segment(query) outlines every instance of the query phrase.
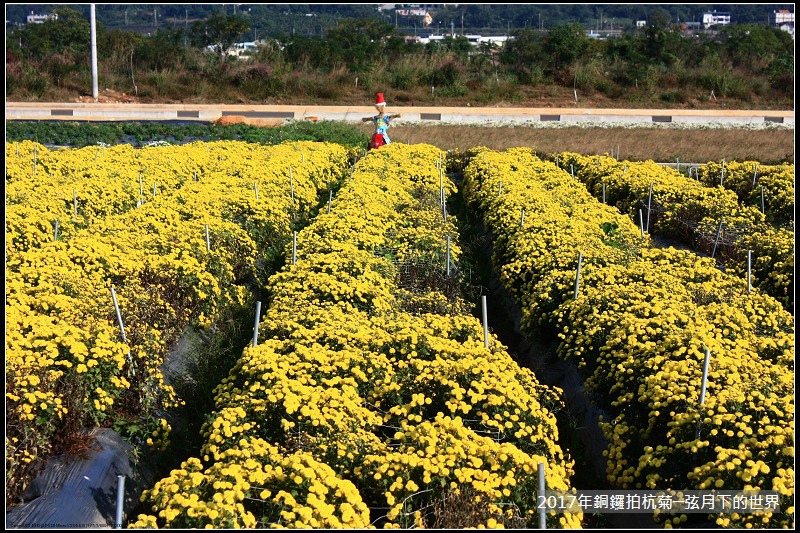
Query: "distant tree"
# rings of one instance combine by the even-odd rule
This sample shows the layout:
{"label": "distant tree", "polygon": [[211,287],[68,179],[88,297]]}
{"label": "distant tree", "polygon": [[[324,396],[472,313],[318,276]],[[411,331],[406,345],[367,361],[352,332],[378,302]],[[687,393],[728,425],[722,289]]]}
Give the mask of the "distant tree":
{"label": "distant tree", "polygon": [[571,23],[553,27],[548,33],[543,44],[543,51],[549,68],[554,72],[560,72],[570,67],[589,49],[590,41],[584,29],[580,24],[575,23]]}
{"label": "distant tree", "polygon": [[750,70],[758,68],[762,69],[767,67],[778,57],[794,49],[794,42],[789,34],[776,28],[754,24],[731,24],[721,29],[719,34],[723,48],[735,67],[743,67]]}
{"label": "distant tree", "polygon": [[522,79],[529,79],[531,73],[537,65],[544,65],[545,61],[545,54],[543,50],[544,34],[532,28],[527,28],[515,34],[515,38],[506,42],[499,57],[501,63],[511,68],[514,73]]}
{"label": "distant tree", "polygon": [[17,30],[16,39],[23,50],[25,56],[35,60],[43,59],[55,54],[62,56],[88,56],[90,45],[90,21],[79,12],[70,8],[59,8],[55,13],[58,18],[50,18],[39,24],[28,24]]}
{"label": "distant tree", "polygon": [[341,62],[349,64],[351,71],[356,72],[367,70],[374,62],[384,56],[387,43],[391,37],[396,34],[394,26],[380,20],[370,19],[351,19],[342,21],[339,25],[328,29],[326,41],[330,44],[334,57]]}
{"label": "distant tree", "polygon": [[200,47],[211,46],[214,51],[219,55],[221,60],[224,60],[228,52],[241,37],[243,33],[250,29],[250,24],[246,19],[238,15],[226,15],[219,13],[215,13],[204,20],[198,21],[192,24],[193,44]]}

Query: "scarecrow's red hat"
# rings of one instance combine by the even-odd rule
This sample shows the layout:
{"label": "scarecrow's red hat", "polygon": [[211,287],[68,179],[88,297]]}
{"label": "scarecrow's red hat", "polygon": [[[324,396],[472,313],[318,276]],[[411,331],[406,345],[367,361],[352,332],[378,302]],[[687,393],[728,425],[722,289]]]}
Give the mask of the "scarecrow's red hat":
{"label": "scarecrow's red hat", "polygon": [[386,104],[383,93],[377,93],[376,98],[375,106],[382,106],[386,105]]}

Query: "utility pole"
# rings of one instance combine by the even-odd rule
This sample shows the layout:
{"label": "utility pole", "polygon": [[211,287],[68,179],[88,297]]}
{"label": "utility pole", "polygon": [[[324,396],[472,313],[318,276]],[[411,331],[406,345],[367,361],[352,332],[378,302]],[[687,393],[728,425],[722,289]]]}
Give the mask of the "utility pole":
{"label": "utility pole", "polygon": [[90,21],[91,57],[92,83],[92,94],[95,103],[98,99],[98,79],[97,56],[96,33],[96,19],[95,4],[90,4]]}

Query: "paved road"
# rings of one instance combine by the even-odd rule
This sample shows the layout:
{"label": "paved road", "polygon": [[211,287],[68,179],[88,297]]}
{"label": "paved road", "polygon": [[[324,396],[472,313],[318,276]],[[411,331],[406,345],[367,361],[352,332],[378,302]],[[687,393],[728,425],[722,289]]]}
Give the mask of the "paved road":
{"label": "paved road", "polygon": [[[394,107],[387,111],[401,114],[403,123],[430,122],[471,124],[492,123],[518,124],[548,122],[559,123],[650,123],[750,125],[781,124],[794,127],[794,111],[730,110],[598,109],[560,108]],[[58,103],[24,103],[6,102],[5,120],[131,121],[187,121],[212,122],[226,116],[241,116],[255,121],[310,120],[328,120],[356,122],[375,113],[373,106],[297,106],[249,105],[154,104]]]}

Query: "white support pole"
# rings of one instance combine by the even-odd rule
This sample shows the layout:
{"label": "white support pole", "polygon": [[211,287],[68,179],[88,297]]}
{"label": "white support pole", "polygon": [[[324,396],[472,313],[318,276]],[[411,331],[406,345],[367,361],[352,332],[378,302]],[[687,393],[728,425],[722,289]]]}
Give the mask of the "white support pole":
{"label": "white support pole", "polygon": [[754,189],[756,185],[758,173],[758,164],[756,164],[754,172],[753,179],[752,188]]}
{"label": "white support pole", "polygon": [[447,235],[446,240],[446,277],[450,277],[451,272],[450,263],[450,235]]}
{"label": "white support pole", "polygon": [[205,236],[207,248],[207,252],[211,250],[210,246],[210,242],[209,227],[207,223],[205,226]]}
{"label": "white support pole", "polygon": [[582,252],[579,251],[578,258],[575,283],[574,294],[574,299],[577,300],[579,292],[580,275],[582,263]]}
{"label": "white support pole", "polygon": [[99,94],[98,89],[98,76],[97,55],[96,32],[96,21],[95,4],[90,4],[90,29],[91,51],[91,61],[92,83],[92,94],[94,102],[97,102]]}
{"label": "white support pole", "polygon": [[541,504],[541,506],[537,508],[539,529],[546,529],[546,493],[545,476],[544,463],[538,463],[538,467],[537,471],[538,477],[538,499]]}
{"label": "white support pole", "polygon": [[752,288],[751,283],[751,279],[752,257],[752,251],[748,249],[747,254],[747,290],[748,294],[751,293]]}
{"label": "white support pole", "polygon": [[291,166],[289,170],[290,176],[290,186],[291,198],[293,204],[295,200],[294,186],[293,177],[293,172]]}
{"label": "white support pole", "polygon": [[255,348],[258,344],[258,336],[260,319],[261,309],[261,301],[256,301],[256,308],[254,325],[254,329],[252,345]]}
{"label": "white support pole", "polygon": [[606,204],[606,185],[604,181],[602,184],[602,203]]}
{"label": "white support pole", "polygon": [[259,200],[259,195],[257,182],[254,182],[255,199],[258,200]]}
{"label": "white support pole", "polygon": [[[707,387],[708,372],[710,357],[710,350],[705,347],[705,356],[703,366],[701,388],[699,403],[699,408],[702,408],[705,402],[705,399]],[[703,417],[701,411],[696,430],[695,440],[699,439],[700,435],[700,425]]]}
{"label": "white support pole", "polygon": [[641,237],[644,238],[644,226],[642,210],[640,209],[639,208],[640,227],[641,233]]}
{"label": "white support pole", "polygon": [[721,163],[720,185],[721,186],[723,186],[724,179],[725,165],[725,160],[723,159]]}
{"label": "white support pole", "polygon": [[645,231],[649,232],[649,226],[651,209],[652,199],[652,191],[653,187],[651,182],[649,189],[648,201],[648,205],[647,210],[648,208],[647,220],[646,224]]}
{"label": "white support pole", "polygon": [[293,238],[292,257],[292,265],[296,264],[297,246],[297,231],[293,232]]}
{"label": "white support pole", "polygon": [[487,303],[486,296],[482,294],[481,298],[482,306],[482,318],[484,338],[484,344],[485,348],[489,349],[489,339],[488,324]]}
{"label": "white support pole", "polygon": [[525,216],[525,210],[526,209],[522,208],[521,213],[520,223],[520,227],[521,229],[524,228]]}
{"label": "white support pole", "polygon": [[54,241],[57,241],[58,239],[59,222],[60,221],[56,220],[54,226]]}
{"label": "white support pole", "polygon": [[705,350],[705,356],[703,365],[702,378],[700,397],[700,406],[704,406],[707,387],[708,372],[710,357],[710,351],[707,347]]}
{"label": "white support pole", "polygon": [[[123,343],[127,344],[127,340],[125,331],[121,315],[121,311],[118,302],[114,287],[112,284],[110,288],[117,318],[123,342]],[[133,367],[132,357],[130,351],[128,351],[127,355],[131,369],[131,372],[135,374]]]}
{"label": "white support pole", "polygon": [[115,520],[114,525],[114,529],[122,529],[122,519],[124,504],[125,475],[117,475],[116,509]]}
{"label": "white support pole", "polygon": [[765,198],[763,184],[760,189],[761,189],[761,206],[762,214],[765,214]]}
{"label": "white support pole", "polygon": [[712,258],[714,258],[715,254],[719,241],[723,224],[724,217],[721,217],[718,227],[715,240],[714,246],[712,250],[711,257]]}
{"label": "white support pole", "polygon": [[76,189],[73,189],[73,212],[74,220],[77,221],[77,194]]}
{"label": "white support pole", "polygon": [[331,209],[332,199],[332,190],[330,190],[329,193],[329,198],[327,208],[327,213],[330,213]]}

